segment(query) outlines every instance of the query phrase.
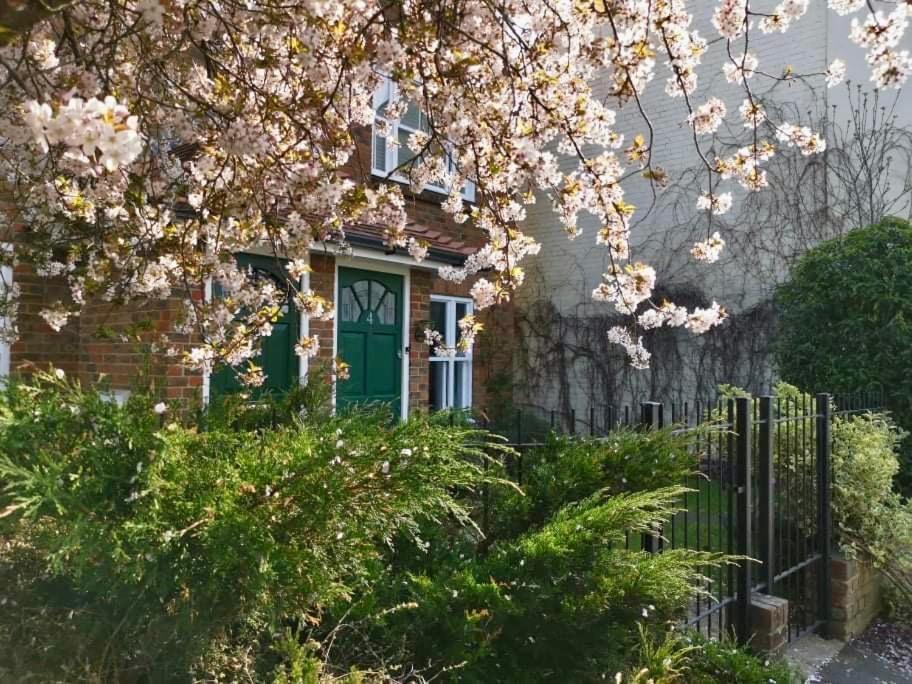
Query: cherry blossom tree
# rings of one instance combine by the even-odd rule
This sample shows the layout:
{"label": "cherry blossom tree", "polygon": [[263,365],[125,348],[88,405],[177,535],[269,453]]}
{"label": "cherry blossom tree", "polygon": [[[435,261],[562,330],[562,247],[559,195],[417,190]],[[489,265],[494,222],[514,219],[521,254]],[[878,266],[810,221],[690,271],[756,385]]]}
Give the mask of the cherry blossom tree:
{"label": "cherry blossom tree", "polygon": [[[194,367],[247,363],[279,314],[280,287],[249,280],[232,255],[258,245],[287,257],[294,303],[304,317],[331,318],[332,304],[300,286],[307,252],[317,244],[345,245],[345,227],[357,221],[383,226],[386,243],[423,259],[427,249],[407,236],[404,198],[398,184],[372,184],[348,172],[359,128],[396,121],[413,102],[426,114],[428,126],[407,141],[414,154],[396,170],[418,191],[429,182],[451,189],[442,207],[457,222],[472,221],[487,241],[461,268],[441,268],[440,276],[459,281],[475,276],[471,291],[479,311],[508,299],[523,282],[523,259],[541,248],[521,227],[529,203],[552,202],[561,229],[575,239],[581,212],[593,214],[602,225],[594,239],[606,250],[610,266],[593,296],[628,316],[629,324],[608,332],[639,368],[650,363],[639,330],[682,325],[697,335],[718,325],[727,315],[719,303],[693,310],[653,299],[657,272],[630,252],[630,222],[635,208],[623,200],[627,183],[664,184],[668,174],[650,162],[655,135],[642,96],[647,88],[660,88],[680,106],[706,179],[695,203],[708,217],[706,239],[693,245],[693,258],[711,264],[725,249],[721,236],[709,232],[713,216],[730,210],[734,185],[758,192],[767,184],[764,164],[784,145],[810,155],[823,151],[825,140],[808,127],[773,120],[753,94],[753,81],[765,79],[819,78],[834,86],[844,77],[845,63],[836,59],[825,73],[800,75],[760,61],[750,49],[755,33],[783,32],[802,19],[810,0],[785,0],[772,7],[750,0],[721,0],[713,12],[714,35],[704,37],[691,27],[693,2],[682,0],[532,0],[380,1],[90,0],[55,6],[3,2],[0,11],[0,166],[9,207],[0,227],[0,242],[15,242],[15,258],[32,262],[41,274],[65,278],[71,297],[48,308],[43,317],[57,330],[94,298],[116,302],[169,298],[214,281],[224,295],[205,303],[188,298],[184,325],[200,342],[184,359]],[[899,88],[912,68],[912,57],[899,46],[908,22],[908,3],[829,0],[833,12],[858,14],[849,37],[865,51],[876,86]],[[694,102],[703,57],[711,50],[725,51],[724,76],[743,90],[744,102],[735,115],[718,98]],[[710,158],[705,140],[733,115],[754,131],[752,143],[725,158]],[[616,129],[617,111],[626,104],[641,116],[642,133],[627,141]],[[387,78],[396,85],[381,119],[376,117],[374,94]],[[480,326],[473,318],[460,323],[466,345]],[[466,204],[460,190],[470,180],[477,189],[477,203]],[[595,76],[607,77],[608,94],[599,98],[592,89]],[[7,314],[15,310],[15,288],[2,288]],[[318,341],[303,338],[298,353],[313,354]],[[761,135],[760,122],[774,126],[774,139]]]}

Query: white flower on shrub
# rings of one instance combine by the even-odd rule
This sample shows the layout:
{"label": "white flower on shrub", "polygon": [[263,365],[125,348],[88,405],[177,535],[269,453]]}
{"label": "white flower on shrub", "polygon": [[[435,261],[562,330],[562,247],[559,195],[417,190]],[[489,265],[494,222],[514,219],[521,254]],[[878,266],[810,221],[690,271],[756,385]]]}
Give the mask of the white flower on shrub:
{"label": "white flower on shrub", "polygon": [[153,410],[156,414],[160,415],[164,414],[167,410],[167,406],[164,402],[160,402],[155,405]]}
{"label": "white flower on shrub", "polygon": [[59,306],[52,309],[45,309],[40,312],[40,315],[51,328],[56,332],[58,332],[66,325],[71,314]]}

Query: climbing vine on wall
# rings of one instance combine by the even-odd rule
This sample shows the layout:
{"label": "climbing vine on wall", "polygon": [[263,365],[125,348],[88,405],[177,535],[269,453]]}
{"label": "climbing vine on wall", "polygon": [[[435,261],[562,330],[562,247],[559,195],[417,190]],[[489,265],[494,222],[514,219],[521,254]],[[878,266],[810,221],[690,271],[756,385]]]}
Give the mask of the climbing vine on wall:
{"label": "climbing vine on wall", "polygon": [[[665,189],[639,221],[649,224],[647,243],[651,260],[664,275],[665,291],[655,295],[689,307],[707,306],[722,289],[731,314],[725,324],[700,337],[665,328],[644,332],[644,340],[652,355],[650,369],[636,371],[625,362],[624,353],[608,341],[604,332],[621,320],[589,302],[584,283],[571,282],[571,275],[585,271],[582,262],[566,266],[567,282],[555,282],[556,275],[533,269],[530,275],[530,294],[516,313],[517,353],[512,361],[516,401],[547,410],[578,411],[651,399],[676,402],[713,401],[719,383],[734,383],[756,393],[768,390],[775,375],[770,350],[776,332],[775,287],[785,279],[794,260],[820,241],[877,221],[885,215],[909,216],[912,193],[912,130],[896,122],[896,101],[849,84],[846,111],[834,109],[802,114],[807,122],[828,133],[827,154],[807,157],[794,150],[776,156],[768,170],[769,192],[749,194],[736,204],[741,209],[707,224],[705,216],[694,211],[692,199],[699,186],[700,169],[683,173],[679,181]],[[712,280],[683,257],[695,241],[703,238],[708,231],[719,231],[733,248],[726,251]],[[720,157],[746,144],[744,132],[726,128],[715,136],[714,149]],[[798,120],[803,116],[794,103],[777,104],[776,93],[770,93],[765,108],[779,107]]]}

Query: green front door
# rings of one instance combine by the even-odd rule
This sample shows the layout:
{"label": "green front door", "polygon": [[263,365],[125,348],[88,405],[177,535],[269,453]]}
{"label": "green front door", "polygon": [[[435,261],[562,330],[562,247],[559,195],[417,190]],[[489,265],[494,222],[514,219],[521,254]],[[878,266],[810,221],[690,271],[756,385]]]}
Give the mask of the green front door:
{"label": "green front door", "polygon": [[[252,398],[256,399],[268,394],[281,394],[294,386],[299,382],[298,358],[294,351],[299,329],[298,313],[291,300],[291,289],[286,279],[285,261],[274,257],[246,254],[238,254],[236,258],[240,266],[246,269],[250,278],[258,281],[271,282],[287,295],[282,303],[279,317],[274,321],[271,335],[262,340],[261,352],[253,361],[263,369],[266,378],[264,384],[252,391]],[[213,374],[210,382],[211,396],[215,398],[243,390],[235,369],[223,368]],[[213,297],[220,297],[217,286],[213,292]]]}
{"label": "green front door", "polygon": [[356,269],[339,268],[338,323],[338,349],[342,360],[349,365],[350,378],[337,385],[337,407],[341,409],[356,404],[379,402],[387,404],[396,416],[400,414],[402,364],[403,290],[403,278],[397,275]]}

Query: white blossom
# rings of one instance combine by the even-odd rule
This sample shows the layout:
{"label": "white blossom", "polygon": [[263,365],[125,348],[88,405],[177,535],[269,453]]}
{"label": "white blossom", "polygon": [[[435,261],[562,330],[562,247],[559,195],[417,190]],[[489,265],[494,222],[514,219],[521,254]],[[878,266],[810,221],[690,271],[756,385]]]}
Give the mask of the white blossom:
{"label": "white blossom", "polygon": [[698,107],[690,116],[688,120],[697,134],[710,134],[715,132],[721,124],[726,114],[726,108],[724,102],[716,97],[712,97],[704,104]]}
{"label": "white blossom", "polygon": [[727,316],[727,311],[714,301],[709,308],[695,308],[688,317],[685,327],[695,334],[701,334],[722,323]]}
{"label": "white blossom", "polygon": [[698,261],[706,263],[713,263],[718,260],[726,242],[720,236],[718,230],[710,237],[703,241],[695,243],[691,251],[692,256]]}
{"label": "white blossom", "polygon": [[839,84],[844,80],[846,73],[846,63],[842,60],[837,58],[832,61],[826,70],[825,77],[827,87],[831,88]]}

